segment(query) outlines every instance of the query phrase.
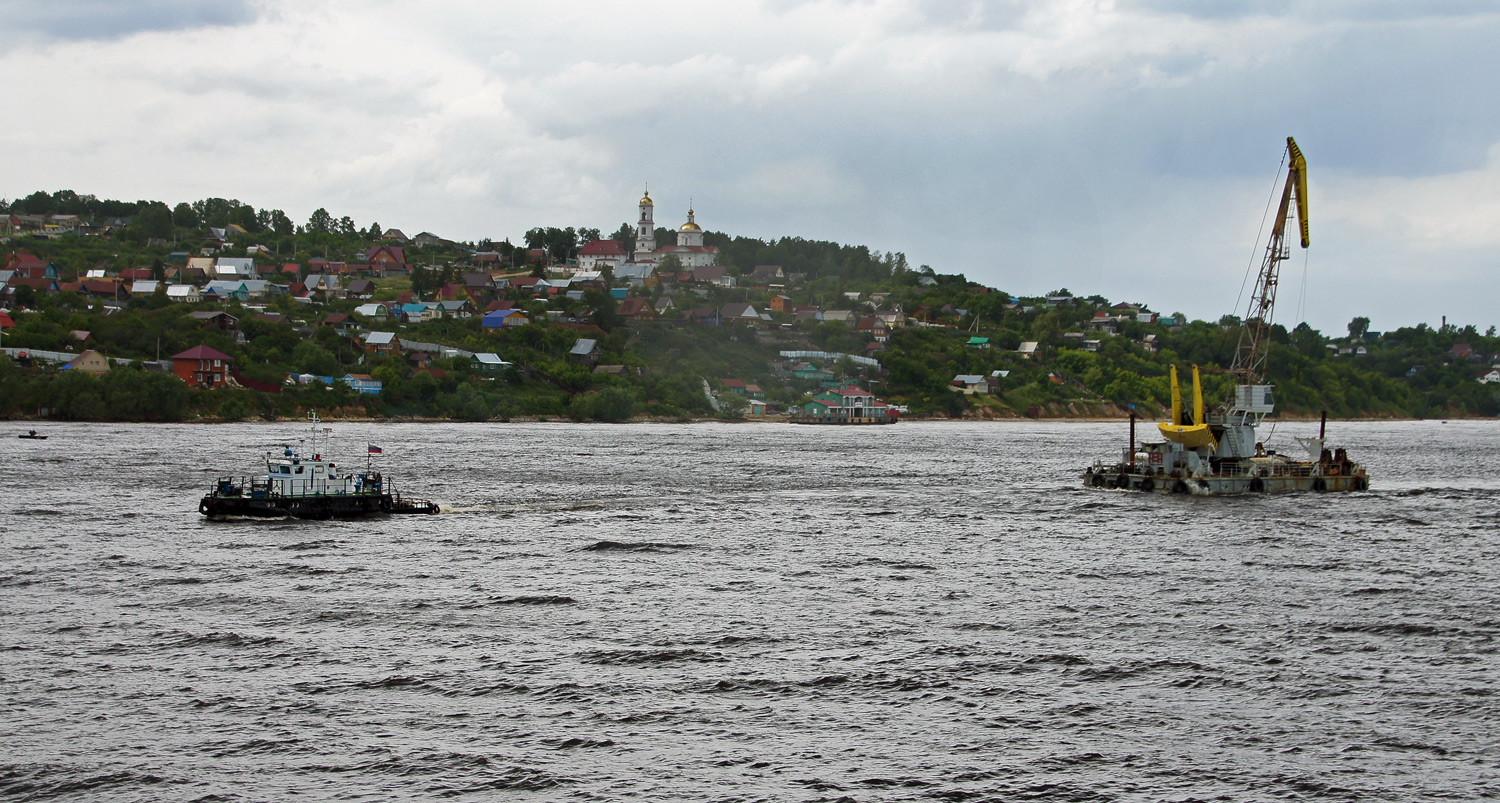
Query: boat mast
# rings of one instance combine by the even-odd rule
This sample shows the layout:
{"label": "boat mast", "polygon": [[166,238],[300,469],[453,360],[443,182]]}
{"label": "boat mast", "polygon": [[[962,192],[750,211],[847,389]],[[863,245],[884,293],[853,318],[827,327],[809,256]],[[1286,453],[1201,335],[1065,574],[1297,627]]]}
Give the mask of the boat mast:
{"label": "boat mast", "polygon": [[1235,376],[1237,385],[1264,385],[1270,332],[1281,263],[1290,257],[1290,249],[1284,242],[1286,224],[1290,216],[1293,197],[1300,226],[1300,244],[1305,250],[1309,245],[1309,228],[1307,206],[1306,164],[1304,156],[1292,137],[1287,137],[1287,148],[1290,163],[1278,211],[1252,297],[1241,330],[1235,358],[1230,373]]}

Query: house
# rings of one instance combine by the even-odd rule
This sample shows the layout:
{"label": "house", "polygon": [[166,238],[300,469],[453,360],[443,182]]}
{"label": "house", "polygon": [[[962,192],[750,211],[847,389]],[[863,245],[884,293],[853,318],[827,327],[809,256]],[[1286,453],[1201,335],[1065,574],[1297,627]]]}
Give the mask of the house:
{"label": "house", "polygon": [[364,348],[369,353],[377,355],[392,355],[401,353],[401,346],[394,332],[371,331],[365,333],[362,339]]}
{"label": "house", "polygon": [[628,282],[632,286],[644,286],[653,287],[658,284],[656,271],[657,267],[654,263],[647,263],[625,262],[614,269],[615,280]]}
{"label": "house", "polygon": [[747,303],[737,302],[724,305],[721,309],[721,322],[728,324],[758,324],[762,322],[762,318],[752,305]]}
{"label": "house", "polygon": [[710,308],[693,308],[684,313],[684,319],[688,321],[697,323],[701,325],[714,326],[720,326],[723,322],[721,311],[717,308],[708,307]]}
{"label": "house", "polygon": [[259,275],[253,258],[247,257],[240,258],[230,257],[220,257],[213,266],[212,274],[218,278],[227,280],[238,279],[257,279]]}
{"label": "house", "polygon": [[1452,360],[1468,360],[1473,361],[1479,358],[1471,344],[1467,343],[1456,343],[1447,351],[1447,356]]}
{"label": "house", "polygon": [[548,295],[553,285],[545,279],[537,277],[519,277],[511,280],[511,287],[519,291],[544,296]]}
{"label": "house", "polygon": [[867,334],[876,342],[885,342],[888,338],[888,331],[884,323],[874,316],[867,316],[859,319],[856,325],[856,332],[860,334]]}
{"label": "house", "polygon": [[238,330],[238,319],[234,316],[219,310],[212,311],[195,311],[188,314],[189,318],[203,324],[209,324],[222,331],[231,332]]}
{"label": "house", "polygon": [[619,241],[612,239],[595,239],[583,245],[578,252],[578,267],[582,270],[590,271],[601,270],[605,267],[615,269],[626,261],[626,249]]}
{"label": "house", "polygon": [[1481,370],[1476,377],[1476,380],[1482,383],[1489,384],[1500,383],[1500,367],[1492,367],[1492,368]]}
{"label": "house", "polygon": [[981,375],[960,375],[955,376],[950,382],[950,387],[967,395],[980,394],[990,394],[992,390],[988,377]]}
{"label": "house", "polygon": [[782,313],[790,313],[793,308],[793,301],[790,297],[783,295],[774,295],[769,302],[768,307],[771,312]]}
{"label": "house", "polygon": [[401,243],[405,243],[410,241],[408,237],[398,229],[386,229],[381,238],[382,241],[388,241]]}
{"label": "house", "polygon": [[583,364],[592,366],[597,362],[602,352],[595,339],[579,338],[570,350],[569,354]]}
{"label": "house", "polygon": [[73,360],[62,367],[62,370],[69,370],[96,375],[106,373],[111,367],[108,359],[95,350],[90,349],[83,352]]}
{"label": "house", "polygon": [[360,300],[367,299],[375,292],[375,286],[373,280],[360,278],[350,281],[344,292],[347,298]]}
{"label": "house", "polygon": [[503,360],[496,353],[475,353],[473,356],[476,370],[482,373],[494,373],[512,366],[512,363]]}
{"label": "house", "polygon": [[137,297],[149,296],[155,294],[162,285],[162,283],[154,280],[135,280],[130,287],[130,295]]}
{"label": "house", "polygon": [[621,300],[617,308],[617,313],[626,320],[632,322],[648,322],[656,320],[657,316],[655,309],[648,299],[633,297]]}
{"label": "house", "polygon": [[206,388],[222,387],[228,384],[230,368],[233,358],[208,346],[201,345],[172,356],[173,372],[190,386]]}
{"label": "house", "polygon": [[1037,355],[1039,351],[1039,343],[1036,341],[1024,341],[1018,347],[1016,352],[1024,358],[1029,359]]}
{"label": "house", "polygon": [[440,319],[443,315],[437,302],[413,302],[399,305],[395,315],[404,323],[420,323]]}
{"label": "house", "polygon": [[4,265],[5,270],[15,271],[15,275],[21,278],[34,279],[50,279],[55,280],[59,277],[56,267],[27,252],[16,252],[9,255]]}
{"label": "house", "polygon": [[977,336],[971,336],[966,345],[971,348],[986,350],[991,349],[990,338]]}
{"label": "house", "polygon": [[419,246],[433,246],[442,245],[448,241],[430,232],[424,231],[414,236],[410,241]]}
{"label": "house", "polygon": [[858,322],[854,312],[850,310],[830,310],[822,312],[819,319],[824,322],[836,322],[851,323]]}
{"label": "house", "polygon": [[470,300],[458,300],[440,301],[436,303],[440,316],[446,318],[466,319],[472,317],[475,313],[474,306]]}
{"label": "house", "polygon": [[747,395],[746,390],[747,386],[745,382],[737,378],[726,378],[721,380],[721,387],[725,390],[742,396]]}
{"label": "house", "polygon": [[5,311],[0,311],[0,330],[7,329],[11,329],[15,328],[15,324],[12,318]]}
{"label": "house", "polygon": [[481,322],[481,329],[499,329],[510,328],[528,325],[531,321],[522,310],[512,308],[510,309],[495,310],[485,314]]}
{"label": "house", "polygon": [[384,387],[382,381],[374,378],[367,374],[350,374],[343,375],[342,380],[352,390],[363,395],[379,395]]}
{"label": "house", "polygon": [[309,274],[302,282],[307,294],[324,301],[343,298],[345,294],[341,281],[335,274]]}
{"label": "house", "polygon": [[671,298],[666,296],[659,297],[654,305],[655,310],[658,317],[664,315],[673,308],[674,304]]}
{"label": "house", "polygon": [[695,283],[729,287],[735,286],[735,279],[727,274],[727,269],[723,266],[712,265],[693,268],[692,279]]}
{"label": "house", "polygon": [[750,277],[754,282],[765,284],[776,284],[783,283],[786,277],[785,273],[780,265],[758,265],[751,272]]}
{"label": "house", "polygon": [[196,285],[187,284],[185,285],[169,285],[166,289],[168,299],[172,301],[188,303],[197,303],[203,300],[199,289]]}
{"label": "house", "polygon": [[358,322],[345,313],[337,312],[328,314],[322,321],[321,325],[328,326],[340,331],[356,331],[359,327]]}
{"label": "house", "polygon": [[354,311],[354,314],[367,318],[387,318],[389,312],[388,307],[382,303],[369,303],[358,306]]}
{"label": "house", "polygon": [[234,299],[243,302],[249,300],[251,294],[245,281],[222,281],[216,280],[208,283],[203,289],[203,295],[220,301]]}
{"label": "house", "polygon": [[[365,260],[370,267],[370,271],[386,275],[393,273],[405,273],[407,263],[403,247],[398,245],[382,245],[371,248]],[[388,231],[383,239],[389,239],[392,232]],[[399,237],[400,231],[395,232]]]}

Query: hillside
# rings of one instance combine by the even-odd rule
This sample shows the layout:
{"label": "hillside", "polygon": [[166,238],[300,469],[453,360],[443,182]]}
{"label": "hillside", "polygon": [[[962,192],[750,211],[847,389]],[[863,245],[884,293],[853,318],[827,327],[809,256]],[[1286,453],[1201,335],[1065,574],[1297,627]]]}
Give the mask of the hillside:
{"label": "hillside", "polygon": [[[1239,328],[1232,316],[1206,321],[1059,290],[1042,297],[1017,296],[858,246],[789,238],[769,242],[705,231],[702,240],[716,264],[687,268],[670,255],[651,263],[578,263],[617,248],[581,248],[595,231],[537,227],[524,244],[452,242],[426,232],[409,236],[318,212],[300,227],[282,213],[219,199],[180,204],[103,201],[66,192],[34,194],[0,209],[4,318],[0,318],[0,416],[96,420],[169,420],[322,414],[484,420],[541,417],[589,419],[733,417],[787,409],[823,388],[857,383],[915,416],[966,417],[1157,415],[1168,403],[1168,366],[1202,365],[1209,398],[1222,398]],[[1500,340],[1471,326],[1415,327],[1375,334],[1357,317],[1346,334],[1275,327],[1269,371],[1283,416],[1410,417],[1494,416],[1500,411],[1500,372],[1491,373]],[[196,374],[169,359],[201,345],[214,350],[232,370]],[[58,364],[89,349],[116,361],[106,372]]]}

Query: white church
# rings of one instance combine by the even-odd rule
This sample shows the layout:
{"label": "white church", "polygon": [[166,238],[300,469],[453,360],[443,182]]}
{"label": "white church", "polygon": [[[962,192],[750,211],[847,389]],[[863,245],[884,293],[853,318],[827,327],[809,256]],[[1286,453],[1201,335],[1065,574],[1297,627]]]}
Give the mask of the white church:
{"label": "white church", "polygon": [[655,237],[654,206],[648,190],[639,202],[639,215],[633,261],[637,263],[654,263],[658,265],[669,255],[675,255],[684,269],[714,265],[718,256],[718,247],[703,245],[704,232],[695,221],[694,211],[690,206],[686,221],[678,228],[676,245],[657,246]]}

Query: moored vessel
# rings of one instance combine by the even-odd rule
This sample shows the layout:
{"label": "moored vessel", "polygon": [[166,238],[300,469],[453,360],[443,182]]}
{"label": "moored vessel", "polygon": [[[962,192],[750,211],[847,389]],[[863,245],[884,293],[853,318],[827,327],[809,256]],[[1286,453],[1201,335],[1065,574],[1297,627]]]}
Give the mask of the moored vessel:
{"label": "moored vessel", "polygon": [[1274,410],[1273,386],[1266,381],[1268,346],[1280,264],[1291,255],[1283,239],[1294,201],[1304,250],[1309,244],[1305,158],[1293,139],[1287,137],[1288,170],[1283,193],[1230,371],[1237,381],[1227,401],[1211,411],[1206,409],[1198,366],[1193,366],[1193,410],[1185,411],[1175,365],[1171,369],[1172,421],[1158,424],[1161,441],[1136,444],[1134,414],[1130,420],[1130,442],[1118,463],[1094,462],[1081,476],[1085,487],[1161,493],[1220,494],[1294,492],[1340,492],[1368,490],[1369,478],[1363,465],[1350,459],[1344,448],[1326,448],[1326,414],[1322,417],[1317,438],[1299,438],[1307,459],[1276,453],[1258,438],[1257,429]]}
{"label": "moored vessel", "polygon": [[[264,478],[220,477],[200,502],[199,511],[210,520],[249,518],[346,519],[387,516],[394,514],[436,514],[440,506],[429,500],[404,496],[393,483],[373,468],[369,457],[364,471],[347,471],[325,458],[318,446],[320,435],[325,442],[328,430],[319,431],[317,414],[311,413],[312,441],[310,448],[284,446],[280,455],[265,455],[266,473]],[[369,446],[368,455],[379,454],[379,447]]]}

